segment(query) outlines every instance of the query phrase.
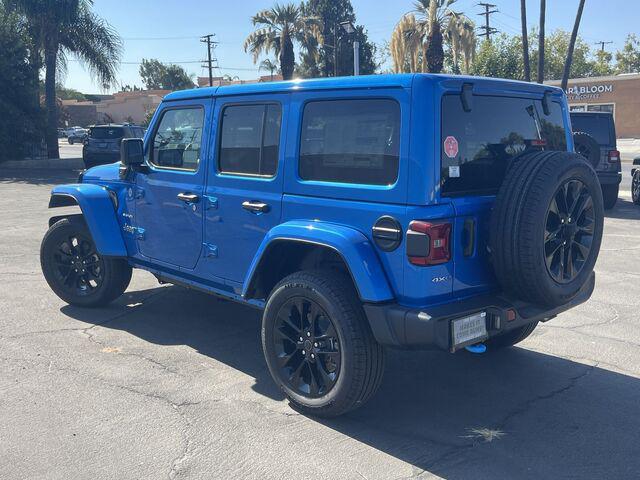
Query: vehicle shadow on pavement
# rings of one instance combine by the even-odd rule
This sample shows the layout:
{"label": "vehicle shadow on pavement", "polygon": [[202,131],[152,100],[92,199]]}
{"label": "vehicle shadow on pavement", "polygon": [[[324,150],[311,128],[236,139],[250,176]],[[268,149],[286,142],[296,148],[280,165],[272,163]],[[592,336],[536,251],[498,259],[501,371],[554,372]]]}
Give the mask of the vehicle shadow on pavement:
{"label": "vehicle shadow on pavement", "polygon": [[[631,478],[640,470],[640,379],[593,365],[587,360],[583,363],[521,348],[513,348],[479,356],[462,351],[454,355],[444,352],[388,350],[385,376],[379,392],[361,409],[336,419],[313,419],[321,424],[413,466],[416,477],[424,472],[452,479],[503,478]],[[156,345],[184,345],[255,378],[255,390],[270,399],[282,400],[269,375],[263,360],[260,339],[260,311],[178,287],[161,287],[156,289],[126,294],[118,305],[139,304],[128,313],[115,315],[113,309],[88,310],[67,306],[61,309],[68,316],[107,328],[125,331]]]}
{"label": "vehicle shadow on pavement", "polygon": [[37,185],[55,185],[65,183],[73,183],[77,181],[80,170],[50,169],[4,169],[0,162],[0,183],[28,184]]}
{"label": "vehicle shadow on pavement", "polygon": [[605,210],[605,217],[608,218],[639,220],[640,220],[640,205],[635,205],[632,201],[619,198],[614,208],[610,210]]}

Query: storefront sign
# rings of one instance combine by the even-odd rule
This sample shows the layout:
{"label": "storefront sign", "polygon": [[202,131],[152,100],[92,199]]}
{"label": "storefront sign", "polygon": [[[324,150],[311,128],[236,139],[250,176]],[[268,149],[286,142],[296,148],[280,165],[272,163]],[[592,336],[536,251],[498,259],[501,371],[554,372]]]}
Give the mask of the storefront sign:
{"label": "storefront sign", "polygon": [[603,93],[613,93],[613,84],[599,84],[597,85],[586,85],[572,86],[567,89],[567,95],[569,100],[579,100],[596,99],[600,98]]}

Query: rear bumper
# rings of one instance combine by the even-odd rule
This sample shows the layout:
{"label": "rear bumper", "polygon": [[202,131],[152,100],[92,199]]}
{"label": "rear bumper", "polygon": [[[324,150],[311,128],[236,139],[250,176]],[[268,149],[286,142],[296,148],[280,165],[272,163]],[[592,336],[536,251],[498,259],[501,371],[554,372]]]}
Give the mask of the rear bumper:
{"label": "rear bumper", "polygon": [[597,172],[598,177],[601,185],[615,185],[620,184],[622,180],[622,176],[621,172]]}
{"label": "rear bumper", "polygon": [[[364,309],[376,340],[383,345],[401,348],[438,349],[454,351],[451,340],[451,320],[483,311],[487,312],[487,331],[490,338],[536,321],[546,321],[567,310],[587,301],[593,292],[595,284],[595,274],[594,272],[579,293],[570,302],[552,309],[498,295],[488,295],[476,296],[453,303],[418,309],[411,309],[395,304],[365,304]],[[516,311],[516,319],[507,322],[507,312],[510,308]]]}

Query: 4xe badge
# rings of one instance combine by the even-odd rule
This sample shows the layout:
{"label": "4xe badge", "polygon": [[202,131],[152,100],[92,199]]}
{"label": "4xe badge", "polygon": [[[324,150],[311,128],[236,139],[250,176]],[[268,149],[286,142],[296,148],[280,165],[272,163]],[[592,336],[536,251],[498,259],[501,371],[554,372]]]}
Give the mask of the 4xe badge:
{"label": "4xe badge", "polygon": [[447,136],[444,141],[444,151],[448,158],[454,158],[458,155],[459,149],[458,141],[455,137],[451,136]]}

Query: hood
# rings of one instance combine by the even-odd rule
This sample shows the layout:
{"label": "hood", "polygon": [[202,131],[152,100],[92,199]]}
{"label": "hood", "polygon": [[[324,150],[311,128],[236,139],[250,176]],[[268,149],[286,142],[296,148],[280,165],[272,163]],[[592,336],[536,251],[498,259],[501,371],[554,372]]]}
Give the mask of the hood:
{"label": "hood", "polygon": [[84,172],[83,182],[90,183],[115,182],[120,182],[119,172],[120,162],[115,162],[115,163],[96,166]]}

